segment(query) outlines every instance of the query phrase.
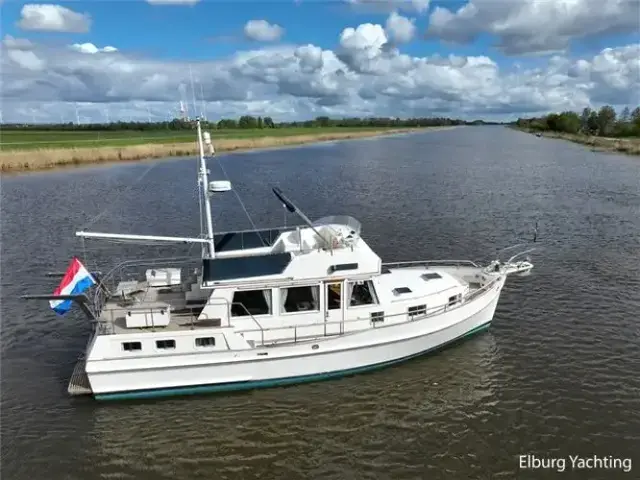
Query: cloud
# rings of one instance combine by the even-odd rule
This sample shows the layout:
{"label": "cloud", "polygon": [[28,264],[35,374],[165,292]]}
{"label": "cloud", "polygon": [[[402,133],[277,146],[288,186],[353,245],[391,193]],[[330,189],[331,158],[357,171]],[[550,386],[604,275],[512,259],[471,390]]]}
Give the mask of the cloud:
{"label": "cloud", "polygon": [[89,15],[85,13],[78,13],[60,5],[48,4],[28,4],[23,6],[20,19],[17,23],[18,27],[24,30],[75,33],[87,33],[91,25],[91,19]]}
{"label": "cloud", "polygon": [[391,41],[395,43],[409,43],[413,38],[416,31],[415,20],[404,17],[400,15],[396,12],[392,12],[386,21],[385,30]]}
{"label": "cloud", "polygon": [[195,4],[200,2],[200,0],[146,0],[146,2],[152,5],[195,5]]}
{"label": "cloud", "polygon": [[338,116],[429,116],[438,115],[467,118],[512,118],[568,109],[580,110],[586,106],[598,107],[605,103],[620,107],[640,104],[640,44],[605,49],[590,57],[572,58],[556,54],[538,68],[502,68],[488,56],[410,56],[389,45],[389,39],[382,25],[365,24],[343,30],[336,51],[313,45],[280,45],[241,51],[227,58],[192,63],[196,101],[195,113],[190,88],[189,65],[186,61],[155,59],[118,50],[108,53],[93,44],[57,47],[7,36],[3,39],[0,66],[3,73],[2,103],[4,121],[55,121],[75,119],[75,104],[80,105],[82,119],[105,120],[104,106],[109,104],[110,118],[147,120],[147,107],[155,120],[176,116],[180,99],[186,102],[192,115],[201,111],[201,85],[209,118],[236,117],[245,114],[271,116],[279,120],[308,118],[321,115]]}
{"label": "cloud", "polygon": [[82,53],[93,54],[102,52],[105,53],[112,53],[117,51],[117,48],[110,46],[106,46],[102,48],[97,48],[94,44],[90,43],[77,44],[77,43],[70,46],[70,48]]}
{"label": "cloud", "polygon": [[376,10],[387,11],[392,11],[398,9],[411,12],[422,13],[426,12],[428,9],[430,4],[430,0],[344,0],[345,2],[357,7],[370,7]]}
{"label": "cloud", "polygon": [[592,37],[614,33],[634,32],[638,29],[640,14],[640,0],[563,0],[555,1],[521,0],[514,2],[497,2],[493,0],[470,0],[455,12],[446,8],[436,7],[430,15],[427,36],[458,43],[470,43],[482,34],[494,34],[497,38],[497,46],[507,54],[547,54],[566,50],[572,39]]}
{"label": "cloud", "polygon": [[271,24],[265,20],[249,20],[244,27],[244,34],[248,39],[263,42],[271,42],[279,40],[284,33],[284,29],[278,25],[274,24]]}

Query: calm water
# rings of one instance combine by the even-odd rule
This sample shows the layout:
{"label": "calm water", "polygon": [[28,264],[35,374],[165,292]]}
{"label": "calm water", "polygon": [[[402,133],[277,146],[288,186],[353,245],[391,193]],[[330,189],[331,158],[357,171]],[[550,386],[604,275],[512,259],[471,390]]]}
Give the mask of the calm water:
{"label": "calm water", "polygon": [[[43,272],[64,269],[72,254],[86,255],[72,233],[94,218],[91,230],[147,234],[192,234],[198,227],[194,160],[173,160],[2,178],[2,477],[8,479],[183,479],[248,478],[417,479],[548,478],[553,472],[518,470],[518,454],[566,458],[576,454],[633,458],[633,472],[625,475],[618,471],[565,472],[561,478],[637,478],[640,471],[640,165],[638,158],[594,153],[580,146],[491,126],[221,157],[222,163],[258,227],[283,224],[283,209],[269,190],[277,184],[313,218],[330,214],[350,214],[362,221],[365,237],[386,261],[431,258],[488,258],[501,248],[528,237],[538,219],[540,251],[533,255],[535,270],[529,278],[508,280],[490,331],[444,352],[375,373],[321,383],[236,394],[204,396],[131,403],[104,403],[67,397],[66,386],[78,353],[83,350],[90,327],[79,313],[56,318],[45,303],[22,302],[17,295],[53,291],[56,281],[42,277]],[[218,229],[251,228],[232,192],[219,198]],[[123,255],[115,244],[86,243],[88,266],[111,264]],[[150,254],[149,250],[127,245],[125,254]]]}

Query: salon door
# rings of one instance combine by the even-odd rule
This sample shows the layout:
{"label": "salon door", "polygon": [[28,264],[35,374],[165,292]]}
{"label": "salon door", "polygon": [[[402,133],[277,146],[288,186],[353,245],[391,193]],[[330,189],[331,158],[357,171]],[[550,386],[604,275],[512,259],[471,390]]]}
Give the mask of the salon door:
{"label": "salon door", "polygon": [[345,282],[341,281],[333,281],[324,283],[325,305],[325,320],[328,324],[327,329],[328,333],[342,333],[342,325],[340,325],[344,317],[344,304]]}

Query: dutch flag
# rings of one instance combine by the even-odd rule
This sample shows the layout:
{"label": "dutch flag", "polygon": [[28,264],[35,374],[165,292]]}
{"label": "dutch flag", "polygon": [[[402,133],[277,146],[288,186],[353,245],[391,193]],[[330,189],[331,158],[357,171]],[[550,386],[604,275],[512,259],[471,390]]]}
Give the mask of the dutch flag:
{"label": "dutch flag", "polygon": [[[74,256],[66,272],[59,285],[52,295],[78,295],[97,283],[96,281],[77,257]],[[59,315],[63,315],[71,309],[72,304],[72,300],[50,300],[50,307]]]}

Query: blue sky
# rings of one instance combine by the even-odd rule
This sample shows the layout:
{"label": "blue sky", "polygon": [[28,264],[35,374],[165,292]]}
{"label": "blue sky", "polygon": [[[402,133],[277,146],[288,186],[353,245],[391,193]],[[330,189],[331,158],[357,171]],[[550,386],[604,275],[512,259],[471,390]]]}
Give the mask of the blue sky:
{"label": "blue sky", "polygon": [[[558,107],[584,103],[597,104],[599,98],[617,99],[617,90],[638,85],[634,75],[633,52],[619,50],[624,66],[609,65],[609,72],[597,72],[599,56],[608,48],[621,49],[639,44],[640,36],[632,18],[640,14],[639,0],[574,0],[568,8],[559,0],[507,2],[480,0],[431,1],[423,0],[283,0],[268,2],[202,0],[193,4],[169,5],[151,4],[144,0],[128,1],[54,2],[50,6],[62,6],[87,20],[87,28],[67,28],[59,17],[45,18],[44,13],[25,14],[30,3],[5,0],[2,4],[2,30],[6,48],[17,49],[15,39],[29,41],[39,62],[29,63],[23,45],[20,56],[14,52],[5,65],[13,78],[33,78],[38,65],[55,65],[53,49],[60,49],[60,55],[68,55],[73,45],[91,44],[99,49],[109,45],[118,50],[110,58],[122,62],[146,61],[183,70],[185,62],[194,63],[199,81],[206,87],[206,73],[239,56],[239,52],[261,50],[284,61],[278,80],[258,78],[256,71],[243,76],[249,67],[234,64],[249,89],[256,88],[246,101],[270,100],[279,92],[288,97],[291,104],[308,99],[308,113],[332,113],[340,101],[347,101],[344,92],[329,91],[338,80],[329,80],[329,67],[337,57],[344,65],[333,67],[333,73],[351,72],[350,83],[339,88],[353,88],[353,102],[365,86],[380,95],[379,105],[394,104],[394,99],[402,98],[403,112],[441,111],[449,101],[453,115],[466,113],[454,109],[466,100],[462,87],[447,86],[446,74],[461,85],[472,75],[478,74],[487,95],[507,82],[514,87],[514,74],[539,69],[555,76],[559,57],[566,61],[565,76],[577,71],[606,83],[600,92],[577,92],[574,101],[559,98],[572,94],[568,84],[555,100]],[[475,64],[483,64],[482,57],[489,57],[496,74],[451,70],[461,63],[446,67],[432,56],[468,58]],[[310,44],[330,53],[322,54],[324,61],[315,73],[301,66],[304,60],[294,54],[294,48]],[[265,21],[282,29],[277,39],[248,39],[245,27],[250,20]],[[551,99],[539,99],[541,92],[532,92],[531,101],[518,94],[511,101],[515,110],[554,109]],[[475,107],[479,114],[505,110],[504,95],[494,95]],[[95,102],[123,103],[126,96],[102,85],[95,93]],[[40,98],[68,104],[74,96],[49,88]],[[350,44],[341,42],[341,34],[349,27],[357,29],[367,23],[377,28],[360,28]],[[222,84],[212,82],[206,102],[220,102]],[[394,60],[380,50],[380,34],[396,47]],[[389,28],[390,13],[400,16],[405,33]],[[143,102],[160,102],[163,97],[159,92],[136,99]],[[407,63],[409,57],[415,65],[414,70],[387,70]],[[419,91],[426,97],[441,96],[440,100],[420,103]],[[296,71],[283,56],[290,55],[300,62]],[[82,76],[86,88],[104,80],[86,80],[87,71]],[[466,6],[474,15],[455,15],[459,8]],[[628,73],[626,79],[614,79],[617,69]],[[86,57],[82,63],[95,62],[107,53],[99,53],[90,60]],[[581,58],[593,67],[587,74],[583,64],[576,64]],[[17,98],[4,91],[3,99],[6,104]],[[325,91],[330,100],[320,101],[317,90]],[[620,106],[636,97],[620,95]],[[302,83],[300,88],[291,87],[292,75]],[[403,41],[391,41],[394,33],[406,36]],[[89,93],[76,100],[91,104]],[[33,88],[47,82],[42,79],[33,81]],[[409,36],[405,27],[412,23],[415,27]],[[240,101],[237,94],[228,98],[231,103]],[[269,63],[271,77],[278,74]],[[598,88],[581,83],[583,89]],[[382,113],[376,106],[370,114]],[[235,103],[233,112],[243,109]],[[521,82],[527,84],[535,73]],[[358,91],[357,84],[367,84]],[[267,52],[279,49],[277,54]]]}

